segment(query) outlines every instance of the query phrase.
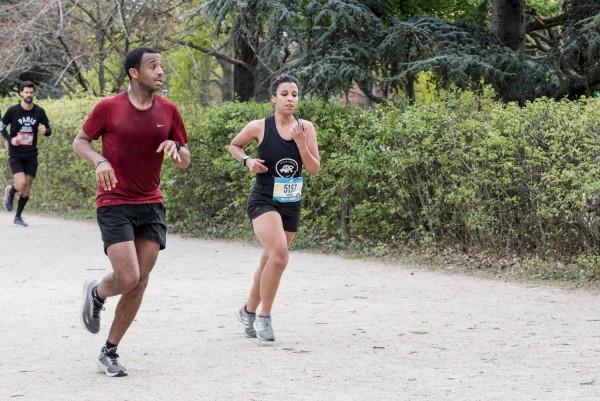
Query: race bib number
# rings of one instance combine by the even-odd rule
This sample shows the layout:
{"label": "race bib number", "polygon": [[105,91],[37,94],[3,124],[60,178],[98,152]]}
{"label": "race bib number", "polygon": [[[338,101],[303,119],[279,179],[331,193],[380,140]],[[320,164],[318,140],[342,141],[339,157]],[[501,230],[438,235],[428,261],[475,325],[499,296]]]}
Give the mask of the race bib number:
{"label": "race bib number", "polygon": [[297,202],[301,200],[301,196],[303,183],[303,177],[288,178],[276,177],[275,180],[273,194],[273,199],[279,202]]}
{"label": "race bib number", "polygon": [[33,144],[33,133],[31,133],[19,132],[18,137],[19,135],[19,145],[26,146],[32,146]]}

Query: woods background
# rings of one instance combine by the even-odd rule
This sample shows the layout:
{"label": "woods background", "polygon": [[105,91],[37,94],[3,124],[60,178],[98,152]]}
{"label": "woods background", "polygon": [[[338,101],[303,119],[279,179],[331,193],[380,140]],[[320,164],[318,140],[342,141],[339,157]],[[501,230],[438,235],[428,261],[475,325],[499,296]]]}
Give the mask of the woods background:
{"label": "woods background", "polygon": [[[121,63],[127,51],[142,44],[161,50],[168,76],[162,94],[179,105],[190,137],[193,162],[189,171],[178,171],[166,163],[162,185],[169,209],[170,227],[181,232],[225,238],[252,238],[243,203],[252,180],[227,153],[227,144],[247,121],[270,114],[267,89],[269,80],[283,71],[296,74],[302,82],[300,116],[316,123],[323,167],[318,177],[308,177],[302,228],[294,246],[381,256],[396,255],[423,257],[434,263],[553,279],[594,281],[600,268],[598,218],[600,183],[597,163],[600,107],[594,97],[600,85],[600,4],[593,0],[395,1],[260,1],[42,0],[3,1],[0,10],[0,111],[17,102],[17,83],[26,79],[36,81],[38,100],[48,113],[54,132],[51,139],[41,138],[40,171],[31,202],[39,209],[87,217],[93,215],[94,171],[71,151],[71,142],[98,98],[124,90],[128,83]],[[5,162],[0,169],[1,184],[10,178]]]}

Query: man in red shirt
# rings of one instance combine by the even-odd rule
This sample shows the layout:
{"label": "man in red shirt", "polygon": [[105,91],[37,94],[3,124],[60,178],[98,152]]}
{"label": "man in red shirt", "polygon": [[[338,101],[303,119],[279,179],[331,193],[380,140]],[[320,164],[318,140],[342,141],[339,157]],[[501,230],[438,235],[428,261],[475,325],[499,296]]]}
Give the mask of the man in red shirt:
{"label": "man in red shirt", "polygon": [[[154,93],[162,87],[164,76],[161,57],[156,50],[142,47],[133,50],[125,57],[124,68],[130,79],[130,85],[128,90],[99,102],[85,121],[73,144],[74,151],[94,166],[98,185],[96,200],[98,222],[104,244],[104,250],[112,264],[113,272],[103,277],[100,282],[89,279],[84,285],[81,322],[88,331],[96,334],[100,329],[100,312],[107,297],[121,295],[107,339],[97,360],[97,366],[109,376],[126,376],[126,369],[118,362],[117,347],[139,310],[150,273],[156,262],[159,251],[166,247],[166,220],[162,194],[159,188],[161,167],[166,154],[176,166],[186,169],[190,163],[190,153],[187,147],[187,133],[176,105]],[[102,137],[101,155],[94,149],[91,142]]]}

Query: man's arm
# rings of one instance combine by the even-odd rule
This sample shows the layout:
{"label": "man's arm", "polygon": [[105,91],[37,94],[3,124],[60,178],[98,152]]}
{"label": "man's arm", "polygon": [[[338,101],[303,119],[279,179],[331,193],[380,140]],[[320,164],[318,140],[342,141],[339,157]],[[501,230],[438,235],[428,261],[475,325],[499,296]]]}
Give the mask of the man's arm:
{"label": "man's arm", "polygon": [[45,136],[50,136],[52,132],[50,124],[47,116],[44,110],[42,108],[42,115],[40,119],[40,123],[38,127],[38,129],[42,128],[40,126],[44,127],[44,132],[40,132]]}
{"label": "man's arm", "polygon": [[117,181],[115,173],[110,161],[106,159],[93,148],[91,144],[92,139],[81,129],[79,133],[74,140],[73,145],[73,149],[80,157],[94,165],[96,170],[96,180],[98,183],[104,190],[109,191],[116,187]]}
{"label": "man's arm", "polygon": [[8,111],[7,111],[4,116],[0,122],[0,130],[3,137],[10,143],[10,135],[7,129],[7,125],[9,120]]}

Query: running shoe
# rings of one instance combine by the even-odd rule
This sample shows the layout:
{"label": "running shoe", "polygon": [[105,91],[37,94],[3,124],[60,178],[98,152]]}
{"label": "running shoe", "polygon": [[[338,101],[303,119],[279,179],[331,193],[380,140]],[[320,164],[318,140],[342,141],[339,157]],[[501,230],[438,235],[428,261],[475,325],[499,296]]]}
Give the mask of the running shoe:
{"label": "running shoe", "polygon": [[18,217],[15,217],[14,222],[15,225],[24,227],[28,227],[28,225],[20,216],[16,216]]}
{"label": "running shoe", "polygon": [[272,327],[271,320],[271,316],[265,316],[257,315],[254,324],[254,328],[256,331],[256,336],[259,340],[264,341],[274,341],[275,339],[274,333]]}
{"label": "running shoe", "polygon": [[243,324],[244,328],[243,334],[248,338],[256,338],[256,331],[253,326],[257,314],[252,314],[246,313],[245,308],[245,304],[240,310],[236,311],[236,315],[239,321]]}
{"label": "running shoe", "polygon": [[107,376],[114,377],[118,377],[127,376],[126,368],[120,364],[118,359],[119,355],[116,353],[117,347],[109,348],[103,347],[96,363],[100,371],[106,373]]}
{"label": "running shoe", "polygon": [[92,294],[94,288],[98,287],[98,281],[91,279],[84,283],[83,290],[83,300],[80,318],[81,322],[85,329],[94,334],[99,332],[100,328],[100,311],[104,309],[103,304],[95,299]]}
{"label": "running shoe", "polygon": [[12,186],[8,184],[5,188],[4,197],[4,205],[5,209],[9,212],[13,210],[14,196],[15,195],[11,196],[10,194]]}

